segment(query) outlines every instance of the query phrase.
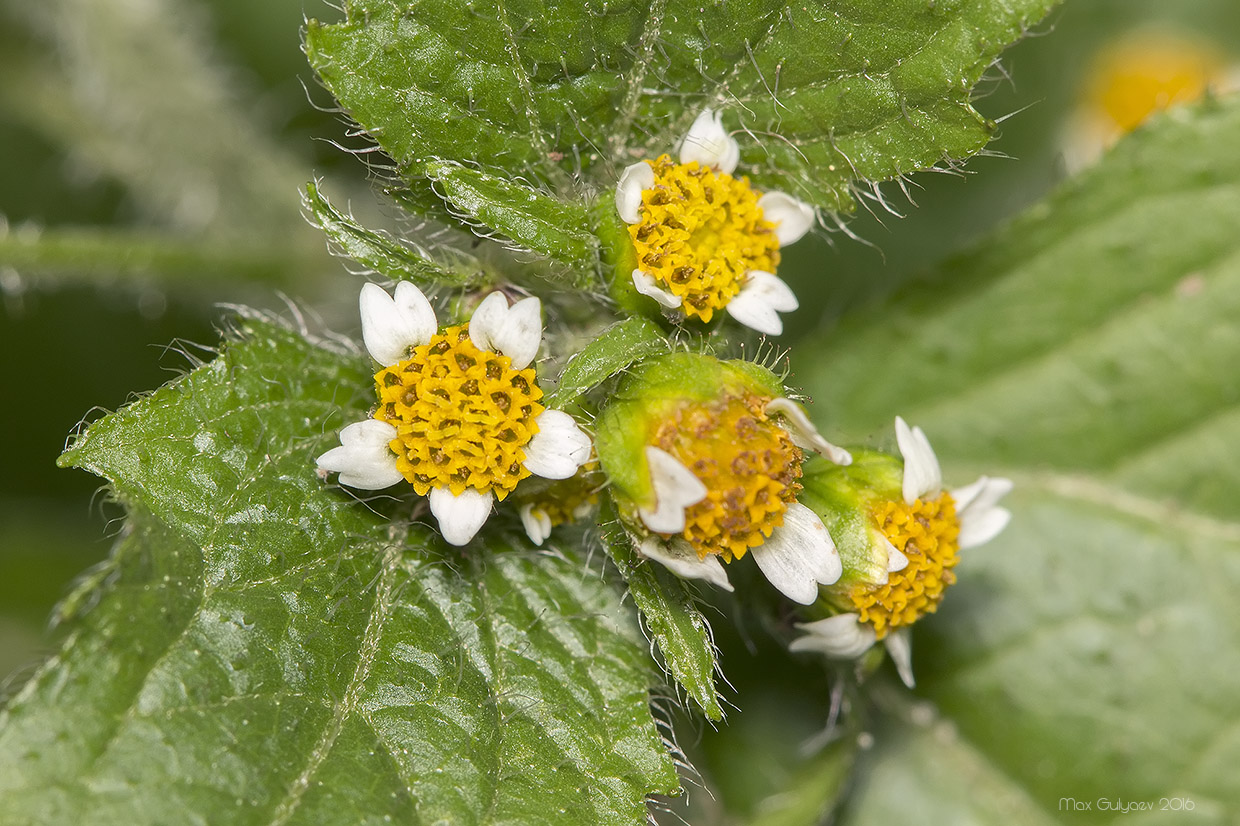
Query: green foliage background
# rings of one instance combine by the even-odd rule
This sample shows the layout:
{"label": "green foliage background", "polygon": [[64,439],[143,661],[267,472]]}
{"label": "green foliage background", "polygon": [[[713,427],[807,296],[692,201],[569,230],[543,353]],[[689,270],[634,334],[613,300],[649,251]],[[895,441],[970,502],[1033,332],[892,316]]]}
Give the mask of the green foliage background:
{"label": "green foliage background", "polygon": [[[705,729],[695,710],[675,715],[680,742],[710,793],[690,787],[685,816],[693,823],[815,824],[830,811],[842,823],[987,823],[1236,823],[1240,736],[1229,722],[1240,704],[1236,476],[1224,459],[1240,446],[1235,372],[1240,170],[1230,149],[1240,126],[1235,104],[1173,115],[1006,227],[1000,223],[1041,198],[1064,176],[1056,144],[1090,57],[1106,41],[1146,21],[1172,21],[1240,56],[1240,12],[1223,0],[1178,3],[1069,1],[1005,56],[976,107],[1003,122],[991,149],[1019,159],[974,158],[967,177],[914,175],[914,208],[894,185],[881,190],[900,218],[865,196],[850,229],[791,247],[782,268],[804,307],[788,318],[794,382],[815,396],[814,415],[832,436],[883,441],[896,411],[926,427],[955,483],[981,471],[1014,476],[1016,521],[1003,539],[969,557],[944,611],[919,626],[914,655],[920,686],[912,696],[880,679],[870,697],[852,697],[844,735],[810,755],[800,748],[828,719],[827,673],[820,663],[787,656],[752,605],[722,596],[710,614],[723,673],[725,722]],[[362,552],[326,567],[333,536],[318,536],[310,569],[273,551],[266,570],[238,570],[235,549],[282,541],[272,525],[237,523],[235,537],[206,536],[193,518],[212,502],[150,501],[121,429],[81,444],[72,461],[109,475],[138,517],[111,561],[74,586],[74,575],[108,555],[90,499],[96,479],[52,466],[68,432],[93,404],[111,409],[213,355],[221,301],[281,309],[275,289],[315,306],[328,327],[354,333],[355,286],[302,217],[298,193],[313,174],[336,203],[337,244],[401,267],[417,259],[389,239],[414,227],[376,206],[360,162],[330,144],[368,145],[306,99],[331,107],[300,54],[301,3],[165,0],[146,15],[90,0],[0,5],[0,136],[0,239],[2,430],[9,436],[0,484],[0,668],[14,693],[66,633],[43,630],[51,608],[96,646],[68,650],[65,685],[48,685],[0,738],[0,822],[53,822],[90,804],[97,822],[128,822],[125,784],[165,771],[158,744],[192,729],[222,692],[250,698],[230,711],[281,726],[324,719],[288,750],[309,759],[281,783],[314,777],[299,818],[326,811],[405,816],[405,798],[376,799],[403,784],[400,761],[383,765],[353,710],[399,707],[363,656],[429,639],[446,650],[459,643],[449,626],[431,626],[418,605],[440,598],[467,605],[524,578],[570,617],[589,607],[590,625],[548,625],[546,645],[630,652],[568,682],[597,688],[587,701],[557,694],[505,639],[505,629],[528,626],[530,605],[502,598],[487,610],[490,668],[506,662],[523,685],[473,728],[475,742],[502,742],[506,703],[542,696],[552,708],[628,708],[621,731],[605,716],[576,752],[561,741],[540,756],[486,748],[476,791],[521,823],[542,786],[505,768],[554,765],[592,775],[606,754],[587,745],[632,738],[627,765],[606,767],[608,803],[569,796],[557,801],[571,822],[637,820],[642,794],[675,786],[644,707],[645,645],[613,592],[581,581],[581,562],[498,552],[492,563],[451,560],[434,594],[410,572],[447,551],[425,536],[400,555],[375,514],[345,512]],[[341,583],[365,583],[375,603],[338,621],[339,685],[289,697],[288,650],[242,646],[253,686],[202,684],[199,705],[160,695],[200,672],[193,643],[143,667],[100,644],[142,618],[157,628],[192,597],[223,625],[276,616],[281,593],[334,604]],[[434,179],[453,207],[532,249],[545,242],[571,264],[592,255],[591,243],[526,231],[549,192],[584,214],[592,194],[538,158],[517,158],[532,188],[494,198],[498,183],[380,138],[414,186],[406,205],[435,214],[420,181]],[[166,778],[173,793],[149,803],[147,821],[230,795],[281,823],[292,817],[244,767],[272,759],[232,742],[242,759],[230,776],[203,738],[201,763]],[[325,410],[360,402],[314,393],[342,379],[334,362],[258,322],[262,334],[228,352],[272,379],[285,364],[330,375],[304,387],[238,384],[247,404],[268,405],[272,392]],[[207,387],[191,396],[165,389],[141,403],[145,411],[183,404],[206,423],[234,408]],[[253,456],[227,457],[218,474],[294,476],[314,445],[298,445],[285,473]],[[70,732],[41,777],[4,766],[56,731]],[[1098,809],[1097,800],[1150,801],[1190,798],[1194,811],[1120,815]],[[713,711],[708,662],[681,662],[677,676],[700,707]],[[485,249],[450,255],[443,269],[465,283],[493,266]],[[456,779],[417,790],[444,814],[476,811],[445,791]],[[92,753],[95,798],[58,786]],[[126,670],[145,667],[163,675],[126,701]],[[661,575],[662,585],[630,582],[643,609],[678,584]],[[654,633],[660,642],[700,632],[686,613]],[[180,411],[144,421],[158,441],[177,434]],[[850,198],[840,179],[819,181],[815,196],[837,205]],[[950,133],[964,155],[978,127],[967,119]],[[236,425],[260,444],[262,424],[240,411]],[[593,77],[599,107],[625,91]],[[1061,812],[1061,797],[1094,801],[1092,812]],[[555,282],[570,268],[532,269],[531,278]],[[143,745],[103,757],[110,737]],[[93,725],[142,710],[110,734]],[[184,468],[197,446],[166,447]],[[319,490],[286,493],[329,507]],[[352,223],[393,233],[359,239]],[[103,583],[112,595],[96,608],[91,589]],[[304,13],[336,20],[325,6]]]}

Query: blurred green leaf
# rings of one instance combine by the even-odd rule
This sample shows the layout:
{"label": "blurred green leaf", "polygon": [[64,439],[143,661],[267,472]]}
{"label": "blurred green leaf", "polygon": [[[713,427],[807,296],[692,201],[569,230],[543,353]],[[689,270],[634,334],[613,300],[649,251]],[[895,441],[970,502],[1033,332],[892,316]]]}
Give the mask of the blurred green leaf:
{"label": "blurred green leaf", "polygon": [[392,516],[393,501],[359,502],[317,479],[313,461],[343,422],[363,416],[371,377],[365,359],[257,318],[215,361],[90,427],[61,460],[107,476],[134,517],[106,575],[97,577],[65,646],[0,716],[0,819],[7,823],[159,823],[226,820],[230,823],[633,823],[645,820],[647,794],[675,791],[677,776],[651,716],[647,688],[653,678],[644,641],[616,593],[574,559],[521,549],[515,541],[448,551],[427,527]]}
{"label": "blurred green leaf", "polygon": [[550,405],[559,408],[571,402],[608,379],[620,373],[633,364],[658,353],[667,351],[669,345],[657,326],[644,318],[630,318],[616,324],[604,331],[571,358],[560,377],[555,390],[550,397]]}
{"label": "blurred green leaf", "polygon": [[721,721],[723,714],[715,684],[716,654],[709,624],[697,607],[689,584],[657,565],[639,559],[625,530],[614,517],[614,511],[604,532],[604,546],[628,583],[630,592],[646,624],[657,643],[667,669],[679,685],[693,698],[707,718]]}
{"label": "blurred green leaf", "polygon": [[[1240,701],[1240,621],[1229,584],[1240,580],[1240,476],[1222,466],[1240,450],[1240,374],[1233,368],[1240,356],[1240,235],[1240,163],[1230,145],[1240,128],[1240,101],[1232,100],[1172,111],[1122,143],[1108,157],[970,253],[950,262],[893,301],[846,322],[826,338],[802,344],[797,376],[830,407],[829,437],[887,437],[897,413],[925,428],[955,483],[969,481],[962,468],[1015,477],[1014,522],[994,544],[963,555],[959,579],[939,615],[920,625],[915,664],[922,690],[940,705],[967,744],[1053,818],[1062,798],[1149,801],[1176,795],[1195,800],[1194,822],[1211,823],[1240,808],[1240,792],[1228,770],[1240,757],[1240,733],[1220,723]],[[960,790],[927,783],[925,808],[944,808]],[[1096,806],[1073,822],[1108,822],[1115,815]],[[1166,822],[1183,822],[1184,813],[1171,811]]]}
{"label": "blurred green leaf", "polygon": [[303,193],[303,205],[339,252],[367,268],[389,279],[410,281],[421,286],[448,285],[469,286],[485,282],[485,274],[481,262],[453,252],[451,262],[436,261],[429,252],[392,238],[385,233],[363,227],[354,218],[339,211],[323,195],[315,181],[307,185]]}
{"label": "blurred green leaf", "polygon": [[310,22],[305,36],[310,61],[331,92],[412,179],[424,174],[433,157],[483,164],[550,184],[569,200],[578,196],[565,187],[579,172],[606,189],[633,160],[672,151],[698,112],[705,107],[724,109],[726,126],[740,132],[743,170],[762,188],[783,188],[830,210],[851,210],[853,182],[886,180],[967,157],[984,147],[995,127],[971,106],[972,86],[1000,52],[1047,12],[1052,0],[971,0],[967,2],[824,0],[797,4],[760,0],[749,2],[534,2],[510,0],[485,7],[463,2],[387,2],[357,0],[345,3],[343,23]]}

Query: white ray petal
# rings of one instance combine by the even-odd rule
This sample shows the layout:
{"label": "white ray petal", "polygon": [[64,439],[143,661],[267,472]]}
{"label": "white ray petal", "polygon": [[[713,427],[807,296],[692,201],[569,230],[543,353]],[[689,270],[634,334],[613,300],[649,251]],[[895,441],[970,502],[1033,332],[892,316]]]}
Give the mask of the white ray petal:
{"label": "white ray petal", "polygon": [[317,458],[318,468],[324,472],[340,472],[339,484],[366,490],[381,490],[404,479],[396,464],[397,457],[388,444],[397,434],[397,429],[388,423],[369,418],[343,428],[340,434],[341,445],[326,452]]}
{"label": "white ray petal", "polygon": [[496,291],[487,296],[475,310],[469,322],[469,336],[475,346],[508,356],[514,369],[521,370],[528,366],[537,354],[542,339],[541,307],[540,300],[536,297],[525,298],[509,307],[507,298],[502,292]]}
{"label": "white ray petal", "polygon": [[772,336],[782,334],[783,325],[778,313],[796,310],[799,304],[791,289],[774,274],[759,270],[752,270],[747,275],[746,283],[739,293],[729,302],[726,309],[738,322],[763,334]]}
{"label": "white ray petal", "polygon": [[431,511],[436,517],[443,538],[452,545],[460,546],[468,543],[476,534],[490,515],[493,501],[493,494],[489,491],[484,493],[468,487],[459,495],[454,495],[448,487],[437,487],[430,490],[429,503]]}
{"label": "white ray petal", "polygon": [[640,544],[638,551],[642,556],[660,563],[681,579],[700,579],[705,580],[727,591],[733,591],[725,570],[716,555],[709,555],[702,560],[685,540],[674,539],[668,544],[655,537],[649,537]]}
{"label": "white ray petal", "polygon": [[721,115],[710,109],[705,109],[699,114],[682,142],[680,149],[680,163],[685,164],[696,161],[705,166],[709,166],[722,173],[731,174],[735,169],[739,160],[739,144],[727,133],[722,124]]}
{"label": "white ray petal", "polygon": [[536,509],[533,503],[527,503],[520,508],[520,516],[527,535],[534,544],[540,546],[549,536],[552,530],[551,518],[541,509]]}
{"label": "white ray petal", "polygon": [[939,462],[923,431],[918,427],[910,428],[900,416],[895,419],[898,445],[904,460],[903,483],[903,496],[906,503],[911,504],[920,498],[937,495],[942,485],[942,480]]}
{"label": "white ray petal", "polygon": [[385,366],[392,366],[405,357],[409,349],[429,342],[438,327],[434,312],[425,296],[415,285],[409,282],[402,282],[397,285],[394,297],[377,284],[369,283],[363,286],[359,298],[364,344],[374,360]]}
{"label": "white ray petal", "polygon": [[958,513],[975,508],[982,511],[987,510],[997,504],[999,500],[1012,491],[1014,485],[1012,481],[1006,478],[982,476],[975,482],[967,486],[952,490],[951,494]]}
{"label": "white ray petal", "polygon": [[581,465],[589,460],[592,445],[589,437],[569,414],[557,410],[546,409],[534,420],[539,430],[526,447],[523,464],[531,473],[547,479],[564,479],[573,476]]}
{"label": "white ray petal", "polygon": [[639,223],[641,219],[642,196],[644,191],[654,187],[655,177],[652,166],[643,160],[627,167],[623,172],[617,186],[615,199],[617,210],[622,220],[629,224]]}
{"label": "white ray petal", "polygon": [[964,549],[979,546],[988,542],[1004,530],[1013,516],[1007,508],[993,506],[981,512],[971,510],[960,518],[959,548]]}
{"label": "white ray petal", "polygon": [[857,658],[876,643],[876,634],[871,626],[858,621],[859,615],[855,613],[846,613],[809,623],[798,624],[797,627],[809,633],[790,642],[789,650],[821,653],[832,659],[848,660]]}
{"label": "white ray petal", "polygon": [[852,455],[846,450],[826,441],[821,435],[801,406],[790,399],[780,397],[769,402],[764,409],[768,415],[782,415],[787,421],[787,428],[795,444],[803,449],[813,450],[837,465],[849,465],[852,461]]}
{"label": "white ray petal", "polygon": [[901,628],[888,634],[884,641],[886,649],[902,680],[908,688],[916,687],[911,662],[911,644],[908,628]]}
{"label": "white ray petal", "polygon": [[675,309],[682,307],[682,299],[673,293],[659,286],[654,278],[640,269],[634,269],[631,276],[634,285],[638,292],[652,298],[662,306],[669,309]]}
{"label": "white ray petal", "polygon": [[656,500],[655,509],[639,508],[639,515],[646,527],[652,531],[665,534],[678,533],[685,528],[685,509],[704,499],[708,492],[704,484],[686,467],[672,455],[654,446],[646,446],[645,453]]}
{"label": "white ray petal", "polygon": [[759,198],[758,205],[763,211],[764,218],[776,225],[775,232],[781,246],[786,246],[800,240],[812,227],[816,221],[816,213],[810,205],[782,192],[767,192]]}
{"label": "white ray petal", "polygon": [[783,525],[775,529],[767,540],[750,551],[756,563],[773,586],[790,599],[802,605],[812,604],[817,598],[820,584],[827,585],[836,582],[842,573],[842,563],[835,545],[820,518],[806,506],[793,502],[785,513]]}
{"label": "white ray petal", "polygon": [[885,537],[882,538],[886,548],[888,556],[886,570],[888,573],[897,572],[905,569],[909,563],[908,557]]}

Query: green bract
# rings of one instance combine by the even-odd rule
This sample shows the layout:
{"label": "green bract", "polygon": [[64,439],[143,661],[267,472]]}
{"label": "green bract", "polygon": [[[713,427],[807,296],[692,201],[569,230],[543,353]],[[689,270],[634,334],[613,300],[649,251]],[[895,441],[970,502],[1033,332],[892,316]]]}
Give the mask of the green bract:
{"label": "green bract", "polygon": [[886,547],[875,541],[875,528],[870,510],[877,501],[901,499],[903,463],[899,458],[873,450],[850,449],[854,462],[844,467],[817,457],[810,458],[803,467],[802,490],[799,499],[822,519],[833,539],[843,564],[843,574],[833,589],[845,593],[856,583],[875,583],[885,578],[888,563]]}

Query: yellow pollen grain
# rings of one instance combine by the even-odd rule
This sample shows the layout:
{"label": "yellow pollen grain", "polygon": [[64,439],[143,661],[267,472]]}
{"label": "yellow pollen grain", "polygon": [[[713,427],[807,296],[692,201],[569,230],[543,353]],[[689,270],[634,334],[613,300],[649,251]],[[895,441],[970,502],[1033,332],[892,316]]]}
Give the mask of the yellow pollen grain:
{"label": "yellow pollen grain", "polygon": [[714,553],[729,562],[762,543],[783,522],[784,514],[800,490],[801,465],[803,456],[784,429],[768,419],[763,411],[769,398],[734,396],[709,404],[685,406],[659,426],[653,444],[679,459],[707,488],[708,496],[686,510],[686,526],[682,535],[702,558]]}
{"label": "yellow pollen grain", "polygon": [[888,583],[880,586],[856,585],[849,595],[861,621],[873,625],[878,639],[884,638],[890,630],[911,624],[924,615],[936,611],[947,587],[957,581],[952,569],[958,562],[958,539],[960,527],[952,497],[946,491],[933,499],[916,501],[911,506],[901,501],[885,501],[873,507],[872,515],[880,530],[894,546],[906,555],[909,564],[903,570],[889,573]]}
{"label": "yellow pollen grain", "polygon": [[513,370],[509,357],[476,347],[469,338],[467,325],[450,327],[413,351],[409,358],[374,374],[379,403],[373,417],[397,427],[398,436],[389,443],[397,458],[397,467],[419,494],[426,495],[431,488],[448,487],[457,496],[468,488],[492,492],[502,501],[529,472],[524,466],[524,449],[538,430],[534,420],[544,409],[533,369]]}
{"label": "yellow pollen grain", "polygon": [[779,245],[772,222],[767,221],[747,178],[738,179],[694,162],[678,165],[665,155],[650,163],[655,173],[654,186],[642,192],[641,221],[629,227],[640,269],[681,300],[685,315],[707,322],[739,293],[750,270],[775,271],[779,262]]}

